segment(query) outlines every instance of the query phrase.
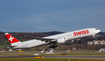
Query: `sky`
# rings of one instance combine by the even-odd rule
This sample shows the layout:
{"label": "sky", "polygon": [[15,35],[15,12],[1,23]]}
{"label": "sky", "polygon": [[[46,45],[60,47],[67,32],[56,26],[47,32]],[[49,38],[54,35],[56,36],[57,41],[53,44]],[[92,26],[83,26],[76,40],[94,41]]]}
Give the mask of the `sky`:
{"label": "sky", "polygon": [[105,32],[105,0],[0,0],[0,31],[5,32],[43,32],[56,31],[60,31],[64,32],[78,30],[86,28],[97,28],[101,30],[101,32]]}

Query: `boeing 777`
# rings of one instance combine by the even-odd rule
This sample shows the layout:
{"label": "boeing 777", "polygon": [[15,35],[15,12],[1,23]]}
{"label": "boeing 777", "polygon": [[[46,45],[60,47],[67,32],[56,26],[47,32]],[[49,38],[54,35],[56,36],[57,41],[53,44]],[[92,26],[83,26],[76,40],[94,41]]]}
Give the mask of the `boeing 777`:
{"label": "boeing 777", "polygon": [[14,37],[8,33],[5,33],[5,35],[11,44],[12,47],[13,45],[13,48],[29,48],[37,46],[51,44],[50,48],[53,48],[58,46],[55,44],[60,43],[64,43],[68,40],[70,40],[80,38],[89,36],[94,35],[100,32],[100,30],[96,28],[85,28],[87,29],[78,30],[65,33],[63,33],[55,35],[45,37],[39,38],[41,37],[30,40],[22,42]]}

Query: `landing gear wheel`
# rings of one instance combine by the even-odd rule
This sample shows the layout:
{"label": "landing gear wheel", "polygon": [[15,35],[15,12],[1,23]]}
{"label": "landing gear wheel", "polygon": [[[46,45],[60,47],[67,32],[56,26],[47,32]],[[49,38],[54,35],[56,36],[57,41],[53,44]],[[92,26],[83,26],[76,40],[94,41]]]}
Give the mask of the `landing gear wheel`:
{"label": "landing gear wheel", "polygon": [[48,54],[53,54],[55,52],[53,52],[56,47],[58,47],[57,42],[51,42],[50,44],[52,45],[49,47],[47,52],[45,53]]}
{"label": "landing gear wheel", "polygon": [[54,50],[55,49],[52,48],[48,49],[49,50],[45,53],[48,54],[54,54],[53,50],[54,52]]}

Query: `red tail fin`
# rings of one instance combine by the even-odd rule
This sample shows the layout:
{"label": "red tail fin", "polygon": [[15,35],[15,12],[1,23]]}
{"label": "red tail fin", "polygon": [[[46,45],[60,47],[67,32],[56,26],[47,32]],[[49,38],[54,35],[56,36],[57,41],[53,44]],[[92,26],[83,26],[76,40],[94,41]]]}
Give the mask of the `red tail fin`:
{"label": "red tail fin", "polygon": [[5,35],[11,44],[14,43],[20,42],[20,41],[8,33],[5,33]]}

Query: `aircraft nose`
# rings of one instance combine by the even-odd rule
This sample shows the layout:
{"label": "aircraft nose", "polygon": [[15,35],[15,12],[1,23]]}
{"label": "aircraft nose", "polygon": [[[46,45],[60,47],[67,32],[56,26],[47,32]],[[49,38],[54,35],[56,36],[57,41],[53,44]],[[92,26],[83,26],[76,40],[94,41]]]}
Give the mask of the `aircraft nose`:
{"label": "aircraft nose", "polygon": [[97,30],[99,32],[102,30]]}

